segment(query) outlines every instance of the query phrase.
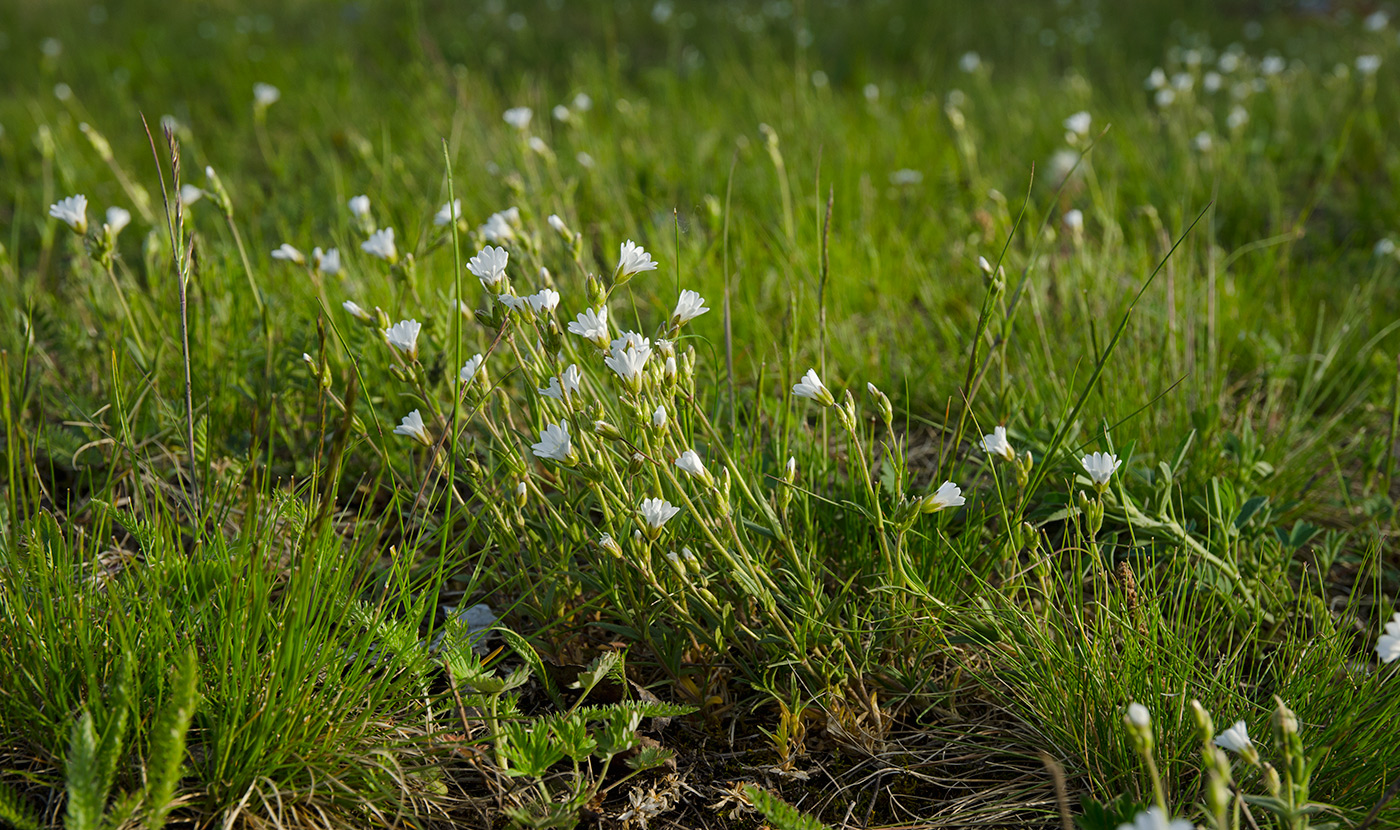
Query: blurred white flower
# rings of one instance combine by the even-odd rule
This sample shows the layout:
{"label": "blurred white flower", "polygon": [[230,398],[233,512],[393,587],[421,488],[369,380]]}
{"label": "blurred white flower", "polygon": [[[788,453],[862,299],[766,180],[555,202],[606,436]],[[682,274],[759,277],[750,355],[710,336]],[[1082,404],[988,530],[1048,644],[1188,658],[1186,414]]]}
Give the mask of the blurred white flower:
{"label": "blurred white flower", "polygon": [[1127,707],[1127,717],[1130,723],[1139,729],[1145,729],[1150,728],[1151,722],[1151,718],[1149,710],[1144,706],[1138,703],[1134,702]]}
{"label": "blurred white flower", "polygon": [[963,506],[966,501],[959,486],[950,481],[944,481],[935,492],[925,497],[920,506],[923,512],[936,512],[946,509]]}
{"label": "blurred white flower", "polygon": [[1193,144],[1196,150],[1203,153],[1209,153],[1213,148],[1213,139],[1211,135],[1208,131],[1200,131],[1193,139]]}
{"label": "blurred white flower", "polygon": [[459,371],[459,382],[465,384],[470,383],[477,374],[485,358],[480,352],[465,362]]}
{"label": "blurred white flower", "polygon": [[1247,110],[1241,106],[1237,105],[1232,108],[1227,117],[1226,123],[1228,128],[1233,131],[1242,127],[1249,122],[1249,116]]}
{"label": "blurred white flower", "polygon": [[1381,66],[1382,61],[1379,55],[1371,54],[1365,54],[1357,57],[1355,61],[1355,66],[1358,72],[1365,76],[1370,76],[1375,74]]}
{"label": "blurred white flower", "polygon": [[385,338],[388,343],[411,359],[416,359],[418,354],[416,342],[422,325],[412,318],[395,324],[385,331]]}
{"label": "blurred white flower", "polygon": [[665,524],[679,512],[679,508],[673,505],[664,499],[656,498],[647,498],[642,501],[639,511],[642,519],[654,536]]}
{"label": "blurred white flower", "polygon": [[808,372],[792,388],[792,393],[798,397],[811,399],[825,406],[833,406],[834,398],[813,369],[809,368]]}
{"label": "blurred white flower", "polygon": [[531,305],[526,299],[510,294],[501,294],[497,296],[497,301],[512,311],[519,312],[524,312],[531,309]]}
{"label": "blurred white flower", "polygon": [[1378,10],[1367,16],[1364,20],[1364,27],[1367,31],[1374,32],[1382,30],[1388,25],[1389,17],[1387,13],[1383,10]]}
{"label": "blurred white flower", "polygon": [[595,164],[595,160],[591,155],[584,151],[579,151],[576,155],[576,160],[583,168],[592,168]]}
{"label": "blurred white flower", "polygon": [[560,296],[558,292],[546,287],[535,294],[527,296],[525,299],[536,314],[543,314],[551,312],[556,308],[560,300]]}
{"label": "blurred white flower", "polygon": [[531,450],[536,457],[550,459],[566,463],[572,463],[576,458],[568,430],[568,421],[562,421],[558,424],[550,423],[540,432],[540,441],[531,446]]}
{"label": "blurred white flower", "polygon": [[1214,738],[1214,744],[1222,748],[1241,755],[1251,752],[1254,748],[1248,733],[1245,721],[1239,720],[1232,726],[1222,732]]}
{"label": "blurred white flower", "polygon": [[527,140],[527,145],[531,151],[543,156],[548,156],[553,154],[546,142],[538,136],[532,136]]}
{"label": "blurred white flower", "polygon": [[579,92],[574,97],[572,101],[572,106],[576,111],[585,112],[591,110],[593,103],[591,98],[587,93]]}
{"label": "blurred white flower", "polygon": [[651,341],[639,333],[634,331],[624,331],[608,345],[610,349],[628,348],[629,347],[650,351],[652,346]]}
{"label": "blurred white flower", "polygon": [[1073,174],[1077,179],[1081,174],[1082,169],[1079,164],[1080,154],[1072,149],[1060,148],[1052,156],[1049,161],[1050,178],[1057,186]]}
{"label": "blurred white flower", "polygon": [[1158,67],[1153,69],[1144,83],[1145,87],[1149,90],[1159,90],[1165,88],[1168,82],[1167,77],[1163,69]]}
{"label": "blurred white flower", "polygon": [[328,275],[336,275],[340,273],[342,267],[338,249],[334,248],[324,251],[319,247],[314,247],[313,252],[313,260],[316,271]]}
{"label": "blurred white flower", "polygon": [[1071,209],[1066,211],[1062,218],[1062,223],[1065,228],[1073,233],[1078,233],[1082,231],[1084,226],[1084,219],[1082,211],[1078,209]]}
{"label": "blurred white flower", "polygon": [[192,184],[185,184],[180,187],[179,198],[182,205],[189,206],[199,201],[205,194],[202,189]]}
{"label": "blurred white flower", "polygon": [[1202,80],[1202,87],[1208,93],[1214,94],[1222,88],[1223,84],[1223,78],[1218,72],[1210,71],[1205,73]]}
{"label": "blurred white flower", "polygon": [[113,237],[117,236],[131,221],[131,215],[129,211],[117,206],[111,206],[106,211],[106,224],[110,233]]}
{"label": "blurred white flower", "polygon": [[615,274],[615,279],[624,280],[634,274],[657,269],[658,265],[645,250],[630,239],[620,245],[619,262]]}
{"label": "blurred white flower", "polygon": [[664,427],[668,419],[668,414],[664,405],[658,405],[652,416],[652,423],[654,427],[659,428]]}
{"label": "blurred white flower", "polygon": [[288,261],[298,265],[304,265],[306,260],[304,255],[297,249],[293,246],[287,243],[283,243],[280,247],[271,252],[271,258],[279,260]]}
{"label": "blurred white flower", "polygon": [[975,51],[967,51],[959,58],[959,66],[962,71],[966,73],[972,73],[978,70],[981,65],[981,59],[979,54]]}
{"label": "blurred white flower", "polygon": [[1390,622],[1386,623],[1384,627],[1385,633],[1378,638],[1376,649],[1379,659],[1384,663],[1390,663],[1400,659],[1400,612],[1397,612]]}
{"label": "blurred white flower", "polygon": [[66,102],[72,98],[73,94],[70,85],[66,83],[61,82],[56,84],[53,89],[53,94],[57,100]]}
{"label": "blurred white flower", "polygon": [[551,228],[561,235],[565,240],[571,240],[573,235],[562,218],[555,214],[550,214],[547,221]]}
{"label": "blurred white flower", "polygon": [[1223,73],[1228,74],[1235,72],[1240,67],[1240,56],[1238,52],[1234,51],[1226,51],[1220,57],[1217,64],[1218,69]]}
{"label": "blurred white flower", "polygon": [[357,319],[363,322],[369,322],[374,319],[367,311],[351,300],[347,300],[342,303],[343,309]]}
{"label": "blurred white flower", "polygon": [[1374,245],[1373,254],[1378,257],[1394,256],[1397,251],[1397,246],[1395,241],[1389,238],[1383,238]]}
{"label": "blurred white flower", "polygon": [[1171,105],[1176,100],[1176,94],[1171,88],[1162,88],[1157,91],[1154,97],[1154,101],[1159,108],[1165,108]]}
{"label": "blurred white flower", "polygon": [[1096,452],[1084,455],[1081,459],[1081,463],[1095,485],[1101,487],[1105,486],[1111,477],[1121,465],[1122,461],[1112,454],[1108,453]]}
{"label": "blurred white flower", "polygon": [[394,238],[394,229],[390,227],[378,230],[361,244],[361,249],[367,253],[393,264],[397,262],[398,254]]}
{"label": "blurred white flower", "polygon": [[1118,830],[1194,830],[1194,826],[1189,820],[1169,818],[1159,807],[1154,806],[1145,811],[1139,813],[1132,824],[1121,824]]}
{"label": "blurred white flower", "polygon": [[687,289],[681,292],[675,309],[671,317],[670,326],[675,327],[680,326],[711,310],[704,306],[705,299],[695,291]]}
{"label": "blurred white flower", "polygon": [[349,209],[356,218],[363,218],[369,215],[371,207],[370,200],[367,195],[359,195],[351,198],[348,202]]}
{"label": "blurred white flower", "polygon": [[255,104],[260,107],[267,107],[279,100],[281,95],[280,90],[271,84],[261,83],[254,84],[253,90]]}
{"label": "blurred white flower", "polygon": [[64,199],[50,206],[48,215],[65,223],[76,233],[82,235],[86,233],[88,227],[88,223],[86,214],[87,200],[85,195],[79,194]]}
{"label": "blurred white flower", "polygon": [[1272,76],[1280,74],[1286,67],[1286,61],[1281,57],[1277,55],[1268,55],[1260,62],[1260,70],[1263,75],[1268,76]]}
{"label": "blurred white flower", "polygon": [[910,186],[920,184],[924,177],[922,172],[918,170],[907,168],[901,168],[890,173],[889,180],[892,185],[899,186]]}
{"label": "blurred white flower", "polygon": [[449,203],[444,204],[436,213],[434,219],[435,226],[442,226],[461,218],[461,199],[454,199]]}
{"label": "blurred white flower", "polygon": [[514,229],[504,214],[498,212],[488,217],[487,221],[476,230],[487,242],[504,242],[513,240],[516,236]]}
{"label": "blurred white flower", "polygon": [[1092,118],[1090,113],[1086,111],[1078,111],[1064,120],[1063,124],[1064,128],[1070,133],[1080,137],[1087,136],[1091,127],[1092,122]]}
{"label": "blurred white flower", "polygon": [[995,426],[993,433],[982,436],[980,445],[982,450],[989,456],[998,456],[1009,462],[1015,460],[1015,453],[1007,437],[1007,432],[1005,426]]}
{"label": "blurred white flower", "polygon": [[575,321],[568,324],[568,331],[593,342],[601,347],[609,343],[608,315],[607,306],[596,309],[588,308],[578,314]]}
{"label": "blurred white flower", "polygon": [[1188,73],[1180,72],[1173,75],[1171,79],[1172,88],[1178,92],[1184,93],[1190,91],[1194,85],[1194,77]]}
{"label": "blurred white flower", "polygon": [[874,83],[867,83],[863,89],[863,94],[867,101],[871,103],[878,102],[880,95],[880,90],[878,85]]}
{"label": "blurred white flower", "polygon": [[504,279],[509,256],[506,248],[489,246],[484,247],[468,261],[468,270],[478,277],[483,287],[489,290],[495,290]]}
{"label": "blurred white flower", "polygon": [[687,449],[675,460],[675,465],[683,471],[695,478],[708,482],[709,475],[699,455],[692,449]]}
{"label": "blurred white flower", "polygon": [[431,446],[431,440],[419,410],[415,409],[402,419],[401,425],[394,428],[393,433],[410,437],[427,446]]}
{"label": "blurred white flower", "polygon": [[503,113],[503,120],[516,129],[523,130],[527,129],[530,123],[532,116],[532,110],[528,107],[521,106],[512,108],[507,110]]}
{"label": "blurred white flower", "polygon": [[567,106],[561,104],[553,107],[552,114],[555,119],[562,122],[566,122],[570,120],[572,114]]}

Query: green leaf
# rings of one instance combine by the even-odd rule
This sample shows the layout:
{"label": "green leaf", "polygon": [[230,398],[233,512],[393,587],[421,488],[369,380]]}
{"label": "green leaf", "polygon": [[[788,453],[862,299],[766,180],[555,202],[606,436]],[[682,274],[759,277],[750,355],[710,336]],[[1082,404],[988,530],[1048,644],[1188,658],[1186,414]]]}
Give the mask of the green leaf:
{"label": "green leaf", "polygon": [[597,748],[597,743],[588,732],[586,717],[576,712],[571,714],[551,720],[550,724],[565,754],[575,761],[579,761],[591,755]]}
{"label": "green leaf", "polygon": [[642,748],[634,755],[627,759],[626,764],[632,769],[640,772],[662,766],[669,762],[674,757],[674,753],[668,749],[652,746]]}
{"label": "green leaf", "polygon": [[84,711],[71,730],[66,772],[68,799],[65,826],[68,830],[99,830],[107,793],[101,789],[100,770],[97,754],[98,742],[91,713]]}
{"label": "green leaf", "polygon": [[502,732],[498,748],[502,755],[511,762],[511,767],[506,770],[507,775],[516,776],[543,777],[551,766],[565,757],[565,752],[545,725],[537,723],[529,726],[517,723],[507,725]]}
{"label": "green leaf", "polygon": [[828,826],[811,816],[802,812],[766,791],[751,784],[745,784],[745,794],[753,804],[765,817],[775,830],[829,830]]}
{"label": "green leaf", "polygon": [[0,822],[9,824],[18,830],[40,830],[41,825],[33,815],[25,801],[13,790],[5,784],[0,783]]}
{"label": "green leaf", "polygon": [[1237,529],[1242,529],[1258,511],[1268,503],[1269,499],[1267,496],[1257,496],[1247,500],[1240,509],[1233,522],[1233,526]]}
{"label": "green leaf", "polygon": [[604,679],[615,672],[620,664],[621,656],[618,652],[610,651],[601,654],[590,662],[587,667],[578,674],[576,681],[570,684],[568,688],[581,689],[584,697]]}
{"label": "green leaf", "polygon": [[151,746],[147,769],[147,782],[144,793],[147,806],[146,827],[150,830],[160,830],[164,825],[169,813],[185,753],[187,735],[197,703],[198,669],[194,649],[190,646],[179,657],[170,697],[161,711],[156,714],[151,732]]}

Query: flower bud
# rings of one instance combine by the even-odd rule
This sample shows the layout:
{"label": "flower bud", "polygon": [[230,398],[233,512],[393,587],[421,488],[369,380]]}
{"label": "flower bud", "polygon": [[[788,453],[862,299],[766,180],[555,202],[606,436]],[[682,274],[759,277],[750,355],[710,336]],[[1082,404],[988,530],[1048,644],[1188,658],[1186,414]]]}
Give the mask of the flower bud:
{"label": "flower bud", "polygon": [[639,452],[634,452],[631,457],[627,469],[627,475],[633,476],[641,472],[646,458]]}
{"label": "flower bud", "polygon": [[892,427],[893,421],[892,405],[888,397],[872,383],[867,383],[867,390],[872,399],[874,400],[884,422],[888,427]]}
{"label": "flower bud", "polygon": [[789,484],[794,484],[797,470],[797,464],[794,456],[790,456],[785,466],[784,477],[784,481]]}
{"label": "flower bud", "polygon": [[600,308],[604,305],[607,295],[601,282],[594,274],[589,274],[587,281],[587,292],[590,306],[596,308]]}
{"label": "flower bud", "polygon": [[527,501],[528,492],[527,483],[523,480],[518,482],[515,491],[515,502],[518,507],[523,508]]}
{"label": "flower bud", "polygon": [[616,426],[604,420],[599,419],[593,422],[593,426],[595,433],[604,438],[610,440],[621,440],[623,436]]}

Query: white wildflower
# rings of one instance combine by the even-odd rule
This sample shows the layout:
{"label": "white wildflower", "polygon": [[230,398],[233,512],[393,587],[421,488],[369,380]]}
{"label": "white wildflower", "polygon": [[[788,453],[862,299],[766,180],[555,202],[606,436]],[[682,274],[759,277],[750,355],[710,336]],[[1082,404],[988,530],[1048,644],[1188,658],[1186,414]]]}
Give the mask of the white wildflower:
{"label": "white wildflower", "polygon": [[411,360],[416,359],[418,352],[416,342],[422,325],[412,318],[395,324],[385,331],[386,342],[404,354]]}
{"label": "white wildflower", "polygon": [[649,533],[654,540],[664,525],[679,512],[679,508],[673,505],[664,499],[656,498],[647,498],[642,501],[639,510],[640,516],[646,526]]}
{"label": "white wildflower", "polygon": [[1113,474],[1123,463],[1115,455],[1108,453],[1096,452],[1084,455],[1081,459],[1081,463],[1095,485],[1100,488],[1105,487]]}
{"label": "white wildflower", "polygon": [[668,420],[668,414],[664,405],[659,405],[652,414],[652,425],[657,428],[661,428],[665,426]]}
{"label": "white wildflower", "polygon": [[453,199],[452,201],[443,205],[436,213],[434,219],[435,226],[444,226],[461,218],[461,199]]}
{"label": "white wildflower", "polygon": [[575,321],[568,324],[568,331],[589,340],[602,347],[609,342],[608,313],[607,307],[604,306],[596,310],[589,308],[578,314]]}
{"label": "white wildflower", "polygon": [[391,264],[396,263],[398,259],[398,254],[394,238],[394,229],[391,227],[378,230],[361,244],[361,249],[366,252]]}
{"label": "white wildflower", "polygon": [[551,289],[545,288],[535,294],[527,296],[525,299],[536,314],[545,314],[553,311],[557,306],[560,300],[560,296],[558,292]]}
{"label": "white wildflower", "polygon": [[131,221],[131,215],[129,211],[117,206],[112,206],[107,209],[105,215],[107,228],[112,237],[116,237]]}
{"label": "white wildflower", "polygon": [[328,275],[338,275],[342,269],[339,251],[335,247],[324,251],[319,247],[314,247],[313,252],[313,261],[318,272]]}
{"label": "white wildflower", "polygon": [[348,202],[348,207],[354,217],[362,219],[366,217],[370,214],[371,206],[369,197],[366,195],[359,195],[351,198]]}
{"label": "white wildflower", "polygon": [[514,128],[521,130],[526,130],[530,123],[532,116],[532,110],[528,107],[521,106],[508,109],[503,114],[503,120]]}
{"label": "white wildflower", "polygon": [[549,423],[540,434],[540,441],[530,446],[535,457],[551,459],[568,464],[574,463],[577,459],[569,434],[567,421],[563,421],[557,424]]}
{"label": "white wildflower", "polygon": [[297,249],[288,243],[284,243],[270,253],[273,259],[291,262],[298,265],[304,265],[306,260],[304,255]]}
{"label": "white wildflower", "polygon": [[428,447],[432,442],[419,410],[415,409],[402,419],[401,424],[393,429],[393,434],[411,437]]}
{"label": "white wildflower", "polygon": [[279,89],[271,84],[263,83],[256,83],[253,88],[255,104],[259,107],[265,108],[276,102],[280,99],[281,94]]}
{"label": "white wildflower", "polygon": [[621,282],[638,273],[657,269],[658,265],[645,250],[629,239],[620,245],[619,263],[615,272],[615,279]]}
{"label": "white wildflower", "polygon": [[374,319],[367,311],[351,300],[347,300],[342,303],[343,309],[357,319],[363,322],[370,322]]}
{"label": "white wildflower", "polygon": [[65,223],[77,234],[82,235],[86,233],[88,226],[88,222],[86,214],[87,200],[85,195],[79,194],[64,199],[50,206],[48,215]]}
{"label": "white wildflower", "polygon": [[692,290],[686,289],[681,292],[676,306],[671,317],[670,323],[671,327],[678,327],[709,311],[709,308],[704,306],[705,299],[698,293]]}
{"label": "white wildflower", "polygon": [[1145,811],[1139,813],[1131,824],[1121,824],[1118,830],[1194,830],[1194,826],[1189,820],[1169,818],[1159,807],[1154,806]]}
{"label": "white wildflower", "polygon": [[489,290],[495,290],[504,278],[509,255],[506,249],[487,245],[479,253],[471,258],[468,263],[468,270],[478,277],[483,287]]}
{"label": "white wildflower", "polygon": [[478,353],[464,363],[459,372],[459,382],[463,384],[468,384],[474,379],[481,367],[484,361],[484,356],[480,353]]}
{"label": "white wildflower", "polygon": [[811,399],[824,406],[834,406],[834,399],[831,393],[824,385],[814,370],[809,368],[808,372],[804,375],[800,381],[792,387],[792,393],[799,397]]}
{"label": "white wildflower", "polygon": [[946,509],[963,506],[966,501],[959,486],[950,481],[944,481],[934,493],[924,498],[920,506],[923,512],[936,512]]}
{"label": "white wildflower", "polygon": [[1384,663],[1390,663],[1400,659],[1400,612],[1397,612],[1390,622],[1385,623],[1384,632],[1378,639],[1376,649],[1379,659]]}
{"label": "white wildflower", "polygon": [[997,426],[991,434],[983,435],[980,444],[983,451],[990,456],[998,456],[1009,462],[1015,460],[1015,452],[1007,438],[1007,432],[1005,426]]}

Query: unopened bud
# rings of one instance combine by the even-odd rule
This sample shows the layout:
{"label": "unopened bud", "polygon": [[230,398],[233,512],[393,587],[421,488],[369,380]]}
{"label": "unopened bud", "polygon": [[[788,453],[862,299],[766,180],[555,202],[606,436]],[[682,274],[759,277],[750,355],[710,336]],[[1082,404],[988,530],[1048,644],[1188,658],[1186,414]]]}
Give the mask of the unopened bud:
{"label": "unopened bud", "polygon": [[593,421],[593,426],[595,433],[604,438],[611,440],[619,440],[623,438],[621,433],[616,426],[602,419]]}

